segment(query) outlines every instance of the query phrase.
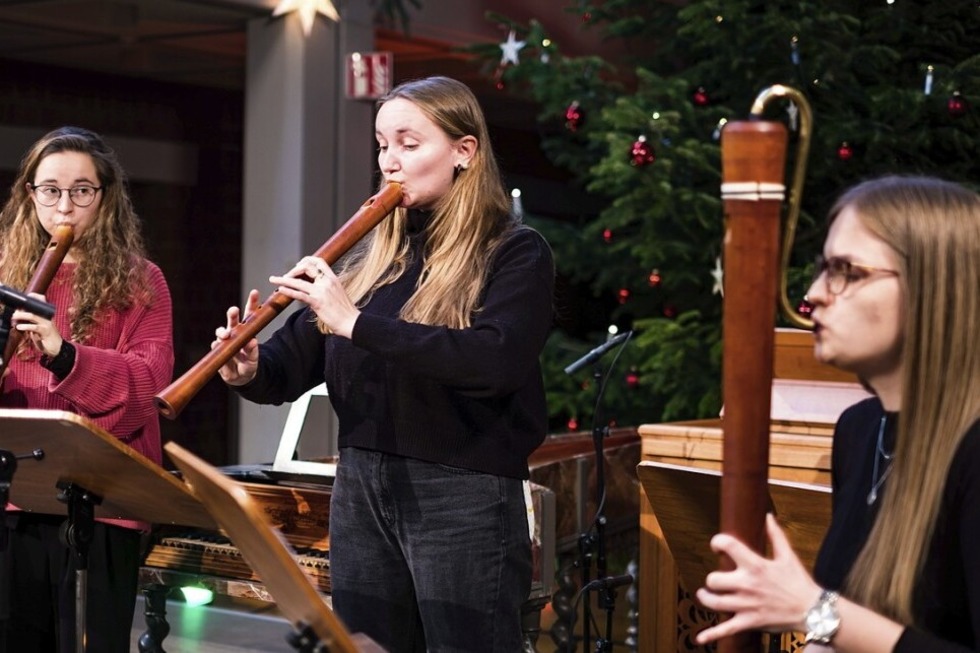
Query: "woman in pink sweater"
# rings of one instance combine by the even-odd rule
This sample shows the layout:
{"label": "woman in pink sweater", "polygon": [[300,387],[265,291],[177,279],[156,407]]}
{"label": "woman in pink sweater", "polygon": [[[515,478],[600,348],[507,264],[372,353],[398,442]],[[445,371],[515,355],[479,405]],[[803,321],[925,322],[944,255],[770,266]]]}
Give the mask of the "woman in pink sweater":
{"label": "woman in pink sweater", "polygon": [[[171,380],[173,368],[172,321],[170,292],[160,269],[146,259],[139,223],[128,194],[125,175],[115,155],[99,135],[81,128],[63,127],[45,135],[26,153],[0,217],[0,282],[14,289],[25,289],[56,226],[67,223],[74,228],[74,242],[43,298],[57,308],[52,320],[21,310],[12,311],[12,327],[24,336],[7,366],[0,390],[0,407],[69,411],[85,417],[153,461],[161,462],[160,425],[152,397]],[[6,512],[7,545],[0,555],[0,651],[75,651],[74,562],[58,533],[65,516],[22,513],[13,509]],[[128,653],[138,579],[140,532],[148,525],[131,522],[98,522],[89,551],[86,636],[88,652]]]}

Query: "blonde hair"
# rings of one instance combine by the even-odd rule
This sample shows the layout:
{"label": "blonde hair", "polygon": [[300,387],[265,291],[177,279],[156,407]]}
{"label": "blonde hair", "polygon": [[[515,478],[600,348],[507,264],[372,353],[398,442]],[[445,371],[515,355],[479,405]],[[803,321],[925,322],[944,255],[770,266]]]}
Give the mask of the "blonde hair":
{"label": "blonde hair", "polygon": [[[493,253],[507,232],[517,226],[490,143],[485,118],[476,98],[466,85],[446,77],[430,77],[401,84],[380,101],[380,105],[398,97],[412,102],[454,142],[466,136],[474,136],[477,141],[476,151],[467,168],[459,172],[448,194],[441,199],[428,222],[422,273],[416,290],[401,310],[400,317],[406,321],[459,328],[468,327],[479,305]],[[392,217],[381,223],[345,261],[339,277],[353,301],[361,307],[375,290],[398,279],[408,266],[408,242],[404,235],[407,224],[407,211],[399,207]]]}
{"label": "blonde hair", "polygon": [[126,188],[126,176],[115,154],[98,134],[82,128],[67,126],[50,132],[35,143],[23,158],[0,218],[0,277],[10,286],[21,289],[26,288],[50,239],[37,217],[35,204],[28,189],[42,160],[50,155],[61,152],[77,152],[89,155],[95,166],[101,191],[97,214],[88,229],[73,244],[73,250],[79,253],[79,262],[73,283],[73,304],[70,310],[71,340],[83,343],[97,320],[100,311],[113,307],[123,309],[138,301],[147,303],[151,300],[145,281],[145,250],[138,221]]}
{"label": "blonde hair", "polygon": [[959,445],[968,429],[980,416],[980,352],[976,329],[980,314],[980,196],[956,184],[930,178],[893,176],[862,183],[842,196],[831,211],[832,221],[846,205],[855,209],[863,225],[895,251],[905,300],[902,397],[892,474],[874,528],[847,579],[847,593],[859,602],[904,624],[916,624],[912,592],[928,556],[949,468]]}

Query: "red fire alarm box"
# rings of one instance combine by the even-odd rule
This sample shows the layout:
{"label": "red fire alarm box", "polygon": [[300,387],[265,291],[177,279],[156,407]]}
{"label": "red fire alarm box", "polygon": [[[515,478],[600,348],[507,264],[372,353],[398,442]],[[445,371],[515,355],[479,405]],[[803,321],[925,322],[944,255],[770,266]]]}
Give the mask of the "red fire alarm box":
{"label": "red fire alarm box", "polygon": [[393,74],[393,52],[356,52],[348,55],[346,71],[346,96],[350,99],[360,99],[373,100],[381,98],[391,90]]}

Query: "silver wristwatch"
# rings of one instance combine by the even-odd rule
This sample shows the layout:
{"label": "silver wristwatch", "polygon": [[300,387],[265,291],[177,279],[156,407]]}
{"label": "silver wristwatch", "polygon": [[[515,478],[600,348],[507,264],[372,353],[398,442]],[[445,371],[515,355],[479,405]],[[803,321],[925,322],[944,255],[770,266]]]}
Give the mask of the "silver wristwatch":
{"label": "silver wristwatch", "polygon": [[806,634],[805,643],[814,643],[824,645],[830,645],[840,626],[840,615],[837,608],[838,592],[823,590],[817,602],[806,612],[805,617]]}

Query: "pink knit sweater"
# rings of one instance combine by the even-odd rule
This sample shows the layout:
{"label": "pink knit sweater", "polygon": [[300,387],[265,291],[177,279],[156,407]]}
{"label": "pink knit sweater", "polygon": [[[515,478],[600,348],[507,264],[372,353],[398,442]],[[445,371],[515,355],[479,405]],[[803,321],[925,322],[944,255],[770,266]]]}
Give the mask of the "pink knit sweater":
{"label": "pink knit sweater", "polygon": [[[75,363],[69,374],[60,381],[49,371],[40,365],[38,355],[24,361],[15,355],[9,363],[9,372],[0,391],[0,407],[69,411],[87,418],[154,462],[160,463],[162,459],[160,424],[153,397],[171,381],[174,363],[171,296],[163,274],[156,265],[148,263],[147,280],[153,298],[150,306],[135,306],[125,311],[111,310],[102,315],[85,344],[72,342],[76,349]],[[71,304],[71,284],[77,265],[66,263],[61,265],[45,296],[46,300],[56,306],[55,323],[63,337],[67,339],[70,332],[67,307]],[[112,523],[134,528],[146,528],[146,524],[113,520]]]}

